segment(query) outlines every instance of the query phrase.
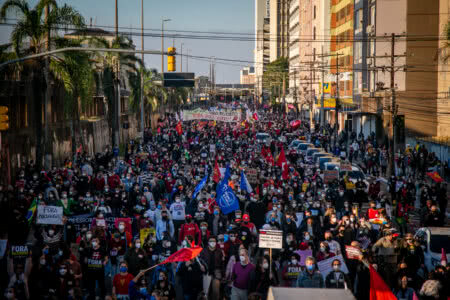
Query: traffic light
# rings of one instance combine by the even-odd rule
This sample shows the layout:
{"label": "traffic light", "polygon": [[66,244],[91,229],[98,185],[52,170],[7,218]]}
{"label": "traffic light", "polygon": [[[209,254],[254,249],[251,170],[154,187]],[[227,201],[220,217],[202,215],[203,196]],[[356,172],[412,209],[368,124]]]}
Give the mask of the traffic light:
{"label": "traffic light", "polygon": [[0,106],[0,131],[8,130],[9,128],[9,122],[8,111],[8,107],[4,106]]}
{"label": "traffic light", "polygon": [[175,72],[176,70],[176,58],[175,60],[176,48],[174,47],[169,47],[168,50],[168,71],[171,72]]}

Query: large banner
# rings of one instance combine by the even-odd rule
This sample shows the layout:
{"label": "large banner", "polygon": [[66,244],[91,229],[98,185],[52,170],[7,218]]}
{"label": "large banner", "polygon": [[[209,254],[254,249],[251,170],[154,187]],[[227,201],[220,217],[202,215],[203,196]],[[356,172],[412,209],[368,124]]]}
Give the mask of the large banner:
{"label": "large banner", "polygon": [[200,109],[195,110],[184,110],[182,115],[183,121],[200,120],[222,121],[223,122],[236,122],[240,121],[241,117],[241,110],[231,111],[211,111]]}
{"label": "large banner", "polygon": [[[81,215],[69,216],[67,219],[67,226],[73,226],[76,232],[80,233],[83,225],[87,225],[90,228],[93,218],[93,216],[89,214],[85,214]],[[132,219],[130,218],[107,217],[106,217],[104,219],[105,223],[105,227],[111,232],[117,228],[119,221],[124,221],[126,227],[125,229],[131,233],[131,229]]]}

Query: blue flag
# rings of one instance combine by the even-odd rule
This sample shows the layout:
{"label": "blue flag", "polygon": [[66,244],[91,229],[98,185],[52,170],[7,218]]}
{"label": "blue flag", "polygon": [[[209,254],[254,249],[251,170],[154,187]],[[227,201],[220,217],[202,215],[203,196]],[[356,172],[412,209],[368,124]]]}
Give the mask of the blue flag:
{"label": "blue flag", "polygon": [[195,188],[194,192],[192,197],[194,197],[191,199],[195,199],[196,198],[198,194],[202,189],[205,185],[208,178],[208,174],[207,171],[204,177]]}
{"label": "blue flag", "polygon": [[247,179],[245,175],[244,171],[241,171],[241,177],[240,186],[241,190],[244,190],[248,192],[246,193],[250,193],[249,194],[253,192],[252,188]]}
{"label": "blue flag", "polygon": [[236,211],[234,210],[239,210],[239,202],[233,191],[229,185],[228,186],[228,181],[223,180],[219,185],[217,191],[217,196],[216,201],[220,208],[223,214],[227,214]]}
{"label": "blue flag", "polygon": [[230,179],[230,168],[229,164],[227,164],[226,169],[223,180],[221,180],[228,183],[229,177]]}

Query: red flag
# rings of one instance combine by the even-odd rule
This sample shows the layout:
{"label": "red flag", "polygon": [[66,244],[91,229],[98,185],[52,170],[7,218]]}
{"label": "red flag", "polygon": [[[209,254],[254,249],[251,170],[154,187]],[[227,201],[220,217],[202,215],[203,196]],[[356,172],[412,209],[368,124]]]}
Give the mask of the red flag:
{"label": "red flag", "polygon": [[284,163],[282,169],[282,177],[285,181],[286,180],[289,178],[289,168],[287,163]]}
{"label": "red flag", "polygon": [[438,173],[439,172],[434,171],[436,172],[427,172],[426,174],[436,182],[439,183],[443,182],[443,180]]}
{"label": "red flag", "polygon": [[283,163],[287,164],[287,161],[285,155],[284,147],[283,146],[277,160],[277,166],[282,167],[283,167]]}
{"label": "red flag", "polygon": [[216,158],[215,165],[213,173],[213,181],[217,183],[219,183],[221,176],[220,169],[217,162],[217,160]]}
{"label": "red flag", "polygon": [[180,120],[176,126],[176,130],[179,135],[182,135],[182,125]]}
{"label": "red flag", "polygon": [[270,151],[269,149],[267,156],[265,158],[267,163],[272,165],[273,167],[275,164],[274,159],[271,152]]}
{"label": "red flag", "polygon": [[253,119],[257,121],[259,120],[258,114],[256,113],[257,112],[253,113]]}
{"label": "red flag", "polygon": [[395,296],[391,291],[391,290],[376,271],[372,266],[373,265],[369,265],[370,275],[370,300],[398,300]]}
{"label": "red flag", "polygon": [[201,247],[195,246],[191,248],[183,248],[178,251],[174,253],[161,263],[159,264],[165,264],[175,262],[183,262],[191,260],[197,257],[203,249]]}

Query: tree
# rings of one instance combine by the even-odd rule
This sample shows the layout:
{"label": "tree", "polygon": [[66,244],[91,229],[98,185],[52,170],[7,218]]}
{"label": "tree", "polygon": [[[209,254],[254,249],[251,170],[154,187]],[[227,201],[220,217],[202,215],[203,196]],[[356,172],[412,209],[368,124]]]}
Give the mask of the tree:
{"label": "tree", "polygon": [[288,86],[288,77],[289,63],[288,59],[284,57],[281,57],[276,60],[270,63],[266,66],[266,70],[263,74],[263,89],[270,90],[272,97],[272,101],[274,101],[274,98],[284,96],[286,91],[289,87]]}
{"label": "tree", "polygon": [[[162,114],[163,108],[169,97],[167,89],[161,86],[158,82],[162,82],[162,76],[154,69],[149,70],[145,70],[143,73],[143,80],[144,84],[143,86],[144,100],[144,110],[150,112],[150,115],[158,111]],[[150,117],[148,123],[147,121],[148,126],[151,126],[151,121]]]}
{"label": "tree", "polygon": [[[113,132],[112,137],[112,144],[118,146],[119,127],[118,116],[119,109],[117,101],[121,82],[125,82],[124,73],[128,78],[130,83],[132,99],[134,103],[139,99],[140,91],[140,84],[136,83],[140,81],[140,70],[143,66],[142,60],[133,54],[107,52],[105,53],[94,53],[93,58],[95,63],[97,88],[101,86],[103,93],[107,100],[108,106],[108,119]],[[119,36],[110,43],[105,38],[90,38],[89,45],[110,49],[129,49],[133,48],[132,41],[122,36]],[[122,72],[121,68],[125,68],[125,72]]]}
{"label": "tree", "polygon": [[[54,76],[62,82],[65,90],[65,104],[66,112],[70,112],[71,120],[72,142],[72,152],[75,153],[78,141],[84,147],[84,143],[81,132],[80,113],[80,105],[82,109],[86,108],[87,104],[91,102],[94,92],[95,83],[94,76],[94,71],[90,59],[90,54],[86,52],[76,51],[70,51],[63,54],[61,58],[57,59],[53,59],[50,63],[50,70]],[[82,41],[80,40],[60,38],[55,40],[56,48],[75,47],[81,47]]]}
{"label": "tree", "polygon": [[[31,9],[27,1],[23,0],[7,0],[0,9],[0,20],[4,21],[7,16],[12,16],[18,20],[12,31],[10,39],[17,57],[44,52],[51,44],[48,39],[51,35],[53,28],[62,26],[80,28],[84,28],[84,18],[74,9],[66,4],[59,8],[56,0],[41,0]],[[47,71],[47,65],[44,58],[34,60],[29,64],[32,71],[32,78],[35,101],[34,127],[36,131],[36,165],[41,166],[43,157],[42,140],[42,117],[41,108],[43,105],[44,95],[50,87],[44,75]],[[44,18],[45,8],[49,8],[48,15]],[[44,145],[49,145],[48,141],[44,141]],[[48,119],[44,126],[48,127]],[[43,108],[46,109],[46,104]]]}

